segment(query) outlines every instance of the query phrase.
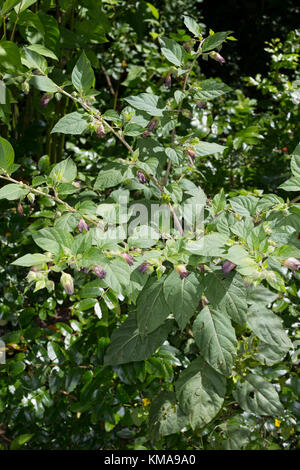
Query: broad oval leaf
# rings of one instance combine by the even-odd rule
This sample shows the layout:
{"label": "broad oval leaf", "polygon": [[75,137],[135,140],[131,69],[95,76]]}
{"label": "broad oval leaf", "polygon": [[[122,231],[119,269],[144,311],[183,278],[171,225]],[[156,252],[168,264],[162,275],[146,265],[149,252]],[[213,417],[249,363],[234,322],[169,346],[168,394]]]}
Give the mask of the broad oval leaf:
{"label": "broad oval leaf", "polygon": [[17,184],[9,184],[7,185],[6,185],[0,189],[0,199],[14,200],[19,199],[24,196],[30,192],[28,190],[21,187]]}
{"label": "broad oval leaf", "polygon": [[232,326],[229,317],[223,312],[205,307],[198,315],[193,325],[193,331],[195,340],[203,356],[210,366],[219,372],[225,375],[230,375],[236,358],[237,341],[234,328]]}
{"label": "broad oval leaf", "polygon": [[243,382],[239,379],[236,390],[233,392],[233,396],[244,410],[261,416],[280,416],[284,410],[279,398],[278,394],[273,385],[264,378],[258,375],[253,374],[249,374],[243,378]]}
{"label": "broad oval leaf", "polygon": [[147,335],[141,334],[137,325],[136,316],[132,313],[120,327],[113,332],[111,339],[111,343],[108,348],[104,360],[104,365],[115,365],[144,360],[151,356],[166,339],[171,327],[171,322],[167,322]]}
{"label": "broad oval leaf", "polygon": [[213,369],[203,358],[196,358],[186,369],[182,371],[176,383],[176,395],[183,411],[188,415],[190,423],[193,429],[202,427],[209,423],[214,418],[221,408],[223,404],[226,391],[226,378]]}
{"label": "broad oval leaf", "polygon": [[174,269],[166,279],[163,287],[165,299],[179,326],[183,330],[192,316],[195,312],[198,306],[202,293],[202,286],[194,273],[189,274],[186,278],[181,280],[179,275]]}
{"label": "broad oval leaf", "polygon": [[217,269],[205,275],[205,294],[213,308],[226,312],[232,320],[242,325],[246,323],[247,316],[246,315],[247,310],[246,291],[242,277],[236,273],[230,273],[225,276],[221,270]]}
{"label": "broad oval leaf", "polygon": [[87,128],[89,124],[87,120],[85,119],[83,115],[77,112],[73,112],[64,116],[56,123],[51,132],[52,133],[57,133],[55,132],[67,134],[78,135],[82,134]]}
{"label": "broad oval leaf", "polygon": [[137,322],[141,334],[149,334],[161,325],[162,325],[170,313],[170,310],[164,296],[163,290],[164,282],[167,276],[163,276],[158,280],[153,277],[150,277],[140,294],[137,301]]}

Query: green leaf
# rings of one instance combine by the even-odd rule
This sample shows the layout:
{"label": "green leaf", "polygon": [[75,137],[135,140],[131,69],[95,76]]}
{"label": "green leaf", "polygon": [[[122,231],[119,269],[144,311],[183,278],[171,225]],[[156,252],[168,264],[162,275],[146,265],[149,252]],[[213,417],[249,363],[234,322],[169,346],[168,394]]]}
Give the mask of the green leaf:
{"label": "green leaf", "polygon": [[41,91],[55,93],[59,90],[58,89],[54,82],[49,78],[45,76],[34,76],[30,79],[29,83],[37,89]]}
{"label": "green leaf", "polygon": [[16,260],[12,263],[10,264],[14,265],[26,267],[36,266],[44,263],[49,261],[49,257],[45,255],[38,253],[34,254],[28,254],[21,257]]}
{"label": "green leaf", "polygon": [[193,331],[195,340],[206,362],[218,372],[227,376],[231,374],[232,368],[234,364],[236,356],[237,342],[235,331],[227,314],[207,307],[206,307],[198,314],[193,326]]}
{"label": "green leaf", "polygon": [[287,354],[288,350],[285,346],[283,347],[279,345],[269,344],[262,341],[259,341],[257,352],[255,355],[255,358],[264,365],[273,366],[273,365],[283,361],[283,360]]}
{"label": "green leaf", "polygon": [[76,213],[74,214],[75,213],[66,212],[61,216],[55,219],[54,227],[70,232],[74,230],[78,224],[80,220],[80,215]]}
{"label": "green leaf", "polygon": [[196,100],[197,99],[204,100],[209,100],[217,98],[222,95],[231,91],[232,89],[228,86],[222,82],[218,81],[219,80],[207,79],[209,80],[205,80],[198,83],[197,88],[195,95]]}
{"label": "green leaf", "polygon": [[202,27],[192,18],[188,16],[184,15],[184,23],[187,28],[190,32],[192,32],[195,37],[199,37],[201,34]]}
{"label": "green leaf", "polygon": [[188,367],[181,372],[176,384],[176,395],[183,412],[188,415],[191,427],[194,429],[203,427],[207,424],[214,418],[221,408],[223,404],[226,391],[226,378],[217,372],[206,363],[203,358],[199,357],[190,363]]}
{"label": "green leaf", "polygon": [[218,32],[208,36],[203,42],[202,47],[202,51],[205,52],[210,51],[216,48],[222,44],[227,37],[228,36],[232,33],[232,31],[229,31],[225,32]]}
{"label": "green leaf", "polygon": [[24,49],[25,54],[22,58],[22,63],[31,69],[36,69],[40,71],[41,73],[46,74],[47,72],[47,62],[45,58],[36,52],[33,51],[27,48]]}
{"label": "green leaf", "polygon": [[21,0],[5,0],[3,4],[1,10],[1,15],[5,15],[11,11],[14,7],[20,3],[21,3]]}
{"label": "green leaf", "polygon": [[175,149],[171,148],[167,148],[166,147],[165,152],[167,156],[171,161],[177,165],[180,161],[181,160],[181,156],[177,153]]}
{"label": "green leaf", "polygon": [[82,52],[72,72],[72,82],[77,91],[78,91],[82,94],[86,94],[93,86],[95,79],[94,73],[89,60],[84,52]]}
{"label": "green leaf", "polygon": [[106,259],[106,261],[103,261],[101,265],[104,269],[106,273],[105,277],[104,282],[107,286],[112,288],[117,294],[122,294],[125,287],[129,284],[130,280],[130,270],[128,265],[124,259],[119,257],[112,259]]}
{"label": "green leaf", "polygon": [[244,383],[240,379],[237,383],[236,389],[233,393],[233,396],[244,410],[261,416],[280,416],[284,410],[274,386],[261,376],[253,374],[249,374],[245,377],[243,377]]}
{"label": "green leaf", "polygon": [[149,417],[149,425],[154,441],[160,436],[166,436],[180,432],[183,428],[189,424],[187,415],[185,415],[176,402],[176,395],[174,392],[162,391],[154,400],[151,405]]}
{"label": "green leaf", "polygon": [[129,123],[124,126],[124,135],[131,136],[137,136],[143,133],[144,129],[143,127],[137,124],[131,123]]}
{"label": "green leaf", "polygon": [[50,360],[52,362],[56,364],[63,363],[64,361],[64,356],[62,351],[60,347],[57,343],[53,341],[49,341],[47,344],[47,353]]}
{"label": "green leaf", "polygon": [[104,365],[115,365],[144,360],[151,356],[166,339],[170,330],[171,323],[167,322],[147,335],[141,334],[137,326],[136,316],[132,313],[121,326],[113,332],[111,339],[111,343],[106,352],[104,360]]}
{"label": "green leaf", "polygon": [[79,135],[83,133],[87,128],[89,124],[87,120],[85,119],[83,115],[77,112],[72,112],[62,117],[56,124],[52,130],[51,133],[57,132],[66,134]]}
{"label": "green leaf", "polygon": [[162,116],[164,110],[166,106],[162,101],[159,96],[153,94],[147,93],[141,93],[140,95],[127,97],[125,99],[133,108],[144,111],[153,116]]}
{"label": "green leaf", "polygon": [[298,177],[293,177],[286,181],[278,187],[280,188],[278,189],[282,189],[286,191],[300,191],[300,175],[299,177],[297,176]]}
{"label": "green leaf", "polygon": [[105,120],[110,121],[116,122],[120,121],[121,123],[121,118],[119,114],[114,110],[110,109],[111,110],[107,110],[102,116]]}
{"label": "green leaf", "polygon": [[187,277],[181,280],[179,275],[174,269],[166,279],[164,283],[163,290],[165,299],[181,330],[183,330],[192,316],[195,312],[198,306],[202,292],[202,286],[194,273],[189,274]]}
{"label": "green leaf", "polygon": [[236,196],[238,197],[231,198],[230,201],[231,206],[234,211],[238,214],[245,217],[249,217],[253,215],[255,215],[256,208],[259,201],[256,197],[252,196]]}
{"label": "green leaf", "polygon": [[35,234],[33,234],[33,238],[36,244],[41,248],[46,251],[48,251],[58,256],[60,252],[60,248],[66,248],[70,249],[72,245],[73,241],[73,237],[70,233],[58,228],[50,227],[52,228],[47,228],[40,230]]}
{"label": "green leaf", "polygon": [[50,177],[55,183],[59,182],[60,183],[70,183],[75,180],[75,179],[77,175],[77,168],[75,164],[71,159],[72,158],[68,158],[64,160],[55,165],[50,173]]}
{"label": "green leaf", "polygon": [[211,143],[203,141],[199,141],[201,142],[197,144],[194,147],[194,148],[196,155],[197,156],[201,157],[213,154],[219,153],[223,153],[226,147],[223,146],[215,143]]}
{"label": "green leaf", "polygon": [[[22,434],[13,439],[13,440],[10,445],[10,450],[17,450],[21,448],[24,444],[31,440],[34,434]],[[9,2],[4,2],[7,3]]]}
{"label": "green leaf", "polygon": [[291,164],[291,170],[294,176],[300,178],[300,151],[299,149],[299,153],[294,155],[292,155]]}
{"label": "green leaf", "polygon": [[253,304],[249,309],[247,320],[248,325],[256,336],[266,343],[272,345],[277,346],[282,349],[282,348],[286,348],[287,351],[292,348],[292,344],[290,340],[285,332],[281,322],[280,318],[269,309],[266,308],[261,305]]}
{"label": "green leaf", "polygon": [[98,175],[98,176],[94,185],[94,189],[98,189],[101,190],[119,185],[123,180],[123,176],[120,170],[116,169],[110,169],[108,170],[101,170]]}
{"label": "green leaf", "polygon": [[202,239],[196,241],[190,241],[185,245],[185,250],[192,254],[196,255],[205,256],[211,256],[215,257],[224,253],[224,246],[228,238],[226,235],[218,233],[213,233],[205,235]]}
{"label": "green leaf", "polygon": [[247,287],[246,291],[247,297],[247,303],[250,304],[260,304],[266,306],[264,305],[270,304],[275,301],[278,297],[278,294],[273,292],[261,285],[250,285],[252,286]]}
{"label": "green leaf", "polygon": [[32,44],[26,47],[26,48],[30,50],[35,52],[40,55],[51,58],[57,61],[58,59],[58,57],[50,50],[44,46],[40,44]]}
{"label": "green leaf", "polygon": [[9,41],[5,41],[1,40],[0,43],[0,69],[8,73],[14,74],[21,70],[22,68],[20,52],[17,46],[14,42]]}
{"label": "green leaf", "polygon": [[150,333],[155,330],[164,323],[170,312],[168,304],[166,302],[163,291],[164,282],[166,277],[162,276],[158,281],[155,277],[150,277],[140,294],[137,301],[137,321],[140,333],[145,335]]}
{"label": "green leaf", "polygon": [[148,2],[146,3],[149,8],[150,8],[151,12],[154,17],[154,18],[158,20],[159,18],[159,12],[155,6]]}
{"label": "green leaf", "polygon": [[0,168],[3,168],[6,172],[9,168],[14,163],[14,159],[15,155],[14,150],[11,144],[5,139],[1,137],[0,138]]}
{"label": "green leaf", "polygon": [[180,67],[183,65],[185,54],[183,47],[178,44],[175,40],[166,38],[159,38],[159,40],[161,47],[161,51],[168,61],[175,65]]}
{"label": "green leaf", "polygon": [[26,189],[22,188],[17,184],[10,184],[6,185],[0,189],[0,201],[1,199],[14,200],[19,199],[24,196],[30,192]]}
{"label": "green leaf", "polygon": [[212,306],[214,308],[218,310],[223,311],[234,321],[242,325],[246,323],[247,302],[246,301],[246,289],[243,281],[240,275],[236,273],[223,274],[221,270],[217,269],[205,275],[205,294]]}
{"label": "green leaf", "polygon": [[88,283],[80,290],[79,295],[80,298],[90,298],[95,297],[95,298],[99,297],[103,295],[105,285],[103,281],[104,280],[98,279],[95,280]]}

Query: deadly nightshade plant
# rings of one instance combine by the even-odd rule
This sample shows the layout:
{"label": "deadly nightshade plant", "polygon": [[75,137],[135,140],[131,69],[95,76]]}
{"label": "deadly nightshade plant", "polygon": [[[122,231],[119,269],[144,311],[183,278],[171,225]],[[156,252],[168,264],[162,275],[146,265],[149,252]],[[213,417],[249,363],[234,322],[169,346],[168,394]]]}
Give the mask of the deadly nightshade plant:
{"label": "deadly nightshade plant", "polygon": [[[206,102],[226,94],[231,89],[219,80],[199,78],[195,70],[202,57],[226,63],[218,51],[231,32],[212,33],[204,38],[200,26],[191,18],[185,16],[184,21],[192,40],[183,46],[172,38],[159,37],[161,55],[164,66],[172,69],[173,82],[168,72],[166,86],[159,96],[151,86],[139,94],[125,97],[122,112],[97,108],[94,71],[85,53],[80,55],[68,81],[56,84],[43,69],[32,82],[39,91],[56,93],[76,104],[76,110],[66,114],[55,124],[51,132],[78,136],[93,131],[100,139],[111,138],[124,146],[125,158],[116,157],[104,164],[97,175],[81,178],[73,159],[68,158],[54,165],[45,177],[31,185],[11,177],[15,169],[13,148],[7,140],[0,138],[0,177],[9,183],[0,189],[0,198],[19,201],[31,195],[49,199],[54,208],[46,226],[33,232],[33,240],[44,253],[28,253],[11,264],[32,269],[26,278],[33,284],[42,277],[44,282],[38,288],[57,288],[53,283],[59,272],[61,285],[68,296],[78,296],[72,311],[89,311],[92,324],[102,320],[102,309],[107,316],[96,336],[101,348],[94,353],[87,367],[94,361],[99,361],[97,374],[109,369],[122,375],[123,365],[133,371],[142,366],[141,383],[164,355],[172,358],[164,390],[156,389],[150,412],[149,424],[153,440],[185,429],[197,436],[211,432],[220,415],[227,421],[226,407],[232,400],[244,411],[259,418],[283,416],[284,410],[278,391],[264,374],[264,369],[280,362],[294,347],[280,317],[275,303],[287,293],[287,278],[280,268],[282,263],[296,272],[300,250],[295,214],[299,214],[297,205],[272,195],[246,193],[229,198],[221,191],[209,200],[200,185],[189,180],[191,167],[201,158],[224,153],[225,147],[219,143],[201,140],[191,126],[182,130],[183,122],[192,115],[196,107],[204,108]],[[133,196],[137,189],[142,192],[139,202],[145,208],[151,203],[163,206],[172,222],[171,230],[166,229],[160,218],[153,228],[146,223],[129,235],[121,230],[132,215],[122,214],[122,205],[117,197],[119,193]],[[87,369],[85,390],[71,410],[79,414],[89,412],[97,405],[92,398],[86,403],[84,394],[94,379]],[[202,231],[184,230],[182,213],[186,213],[189,223],[194,211],[203,219]],[[299,145],[292,159],[293,185],[299,190]],[[49,354],[60,365],[61,357],[50,343]],[[24,64],[32,75],[36,66],[28,59]],[[72,325],[76,332],[80,329],[73,320]],[[114,225],[116,213],[120,221]],[[86,191],[90,200],[83,199]],[[74,191],[79,198],[71,198]],[[69,336],[65,344],[72,344]],[[289,235],[284,237],[285,226]]]}

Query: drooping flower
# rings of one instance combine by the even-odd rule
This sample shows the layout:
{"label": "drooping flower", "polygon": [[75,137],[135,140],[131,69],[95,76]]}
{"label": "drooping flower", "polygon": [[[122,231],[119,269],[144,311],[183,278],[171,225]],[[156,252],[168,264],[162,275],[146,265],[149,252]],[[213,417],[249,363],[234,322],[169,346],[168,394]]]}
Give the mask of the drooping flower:
{"label": "drooping flower", "polygon": [[181,280],[187,277],[191,272],[187,270],[185,266],[182,264],[175,266],[175,269],[176,271],[179,275]]}
{"label": "drooping flower", "polygon": [[146,178],[143,172],[139,170],[137,173],[137,175],[138,179],[141,184],[145,184],[146,182]]}
{"label": "drooping flower", "polygon": [[96,132],[97,136],[99,139],[103,138],[106,134],[103,124],[100,123],[96,128]]}
{"label": "drooping flower", "polygon": [[207,104],[205,102],[201,101],[197,101],[197,102],[196,104],[199,109],[203,109],[205,108]]}
{"label": "drooping flower", "polygon": [[129,266],[132,266],[134,262],[134,258],[130,255],[127,253],[121,253],[121,257],[126,261]]}
{"label": "drooping flower", "polygon": [[18,203],[17,210],[17,211],[20,216],[24,216],[24,211],[21,203]]}
{"label": "drooping flower", "polygon": [[214,60],[215,60],[221,64],[221,65],[225,63],[226,61],[218,52],[214,51],[213,51],[209,53],[209,56]]}
{"label": "drooping flower", "polygon": [[48,93],[46,94],[44,94],[40,100],[40,104],[42,107],[46,107],[53,97],[53,95]]}
{"label": "drooping flower", "polygon": [[165,81],[165,85],[167,88],[171,87],[172,81],[172,77],[170,73],[169,72],[166,76]]}
{"label": "drooping flower", "polygon": [[152,132],[155,128],[157,124],[158,120],[156,119],[154,119],[150,121],[147,127],[147,129],[150,131],[148,132]]}
{"label": "drooping flower", "polygon": [[86,232],[89,231],[89,227],[84,220],[84,219],[81,218],[79,222],[77,227],[80,233],[82,233],[84,229]]}
{"label": "drooping flower", "polygon": [[106,274],[105,270],[99,265],[98,265],[93,268],[93,269],[98,278],[103,279],[105,278]]}
{"label": "drooping flower", "polygon": [[192,160],[195,160],[196,154],[194,150],[189,148],[186,148],[186,151],[190,158],[191,156]]}
{"label": "drooping flower", "polygon": [[223,265],[222,268],[223,273],[226,274],[227,274],[234,269],[237,265],[228,260],[226,260]]}
{"label": "drooping flower", "polygon": [[293,257],[290,257],[283,261],[283,263],[284,265],[293,271],[293,273],[299,269],[300,264],[300,260],[297,259]]}
{"label": "drooping flower", "polygon": [[150,264],[146,262],[143,262],[138,268],[139,271],[143,274],[145,274],[148,270],[148,269],[150,266]]}
{"label": "drooping flower", "polygon": [[61,276],[61,277],[60,281],[65,291],[70,295],[74,294],[74,286],[73,279],[71,275],[63,272]]}

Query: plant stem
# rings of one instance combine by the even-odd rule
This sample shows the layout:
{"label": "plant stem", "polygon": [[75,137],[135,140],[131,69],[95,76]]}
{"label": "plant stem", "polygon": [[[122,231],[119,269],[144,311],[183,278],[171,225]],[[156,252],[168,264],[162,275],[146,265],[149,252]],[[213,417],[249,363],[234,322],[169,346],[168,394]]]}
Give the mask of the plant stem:
{"label": "plant stem", "polygon": [[55,196],[46,193],[38,189],[32,187],[22,182],[10,177],[6,171],[4,169],[0,168],[0,170],[7,176],[0,175],[0,179],[3,179],[9,181],[9,182],[17,184],[22,187],[27,189],[31,192],[37,194],[41,196],[45,196],[53,200],[57,203],[64,205],[69,212],[76,213],[80,214],[80,216],[86,220],[94,225],[98,225],[99,221],[96,221],[92,219],[87,216],[81,214],[76,209],[71,206],[66,202],[62,200],[55,193]]}

